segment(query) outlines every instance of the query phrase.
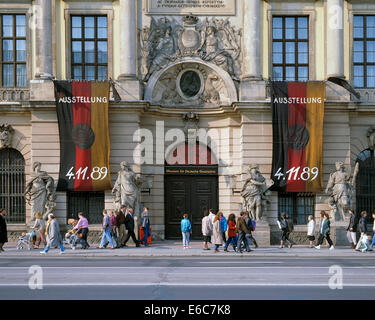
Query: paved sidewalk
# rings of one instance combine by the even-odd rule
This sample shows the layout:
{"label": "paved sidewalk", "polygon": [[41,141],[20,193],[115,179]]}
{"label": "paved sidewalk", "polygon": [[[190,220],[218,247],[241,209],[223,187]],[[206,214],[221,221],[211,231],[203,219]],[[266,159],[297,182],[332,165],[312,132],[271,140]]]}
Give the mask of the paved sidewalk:
{"label": "paved sidewalk", "polygon": [[[97,245],[93,245],[87,250],[80,249],[80,244],[75,251],[66,246],[64,256],[97,257],[119,256],[120,257],[201,257],[205,256],[210,257],[225,257],[229,256],[244,257],[249,257],[253,256],[262,257],[368,257],[372,256],[375,252],[370,252],[364,253],[355,251],[347,247],[337,247],[333,250],[328,250],[328,247],[323,247],[319,250],[305,246],[295,246],[291,249],[287,248],[280,249],[278,246],[260,247],[249,253],[245,251],[242,254],[234,252],[230,246],[228,252],[224,252],[222,246],[219,253],[215,253],[213,249],[206,251],[202,249],[202,242],[198,241],[192,241],[190,249],[183,249],[181,242],[177,241],[155,241],[148,247],[141,247],[137,248],[133,245],[123,248],[113,250],[107,249],[96,249]],[[4,247],[5,252],[0,253],[0,259],[2,256],[13,257],[26,257],[41,256],[40,252],[43,249],[23,250],[16,250],[16,243],[7,243]],[[46,256],[59,256],[60,249],[51,249]]]}

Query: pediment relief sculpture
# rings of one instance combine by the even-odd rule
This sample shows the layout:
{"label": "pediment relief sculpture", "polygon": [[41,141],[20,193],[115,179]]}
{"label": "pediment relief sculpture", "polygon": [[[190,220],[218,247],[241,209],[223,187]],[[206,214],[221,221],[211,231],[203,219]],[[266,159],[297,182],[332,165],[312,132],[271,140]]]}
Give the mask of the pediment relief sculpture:
{"label": "pediment relief sculpture", "polygon": [[241,30],[234,28],[228,19],[220,19],[214,18],[201,21],[195,16],[190,15],[183,18],[181,23],[172,18],[163,17],[157,20],[152,17],[150,27],[143,28],[140,33],[141,61],[141,70],[142,78],[146,83],[152,74],[171,63],[185,57],[196,57],[203,61],[212,63],[229,73],[233,80],[238,80],[240,76],[241,52]]}

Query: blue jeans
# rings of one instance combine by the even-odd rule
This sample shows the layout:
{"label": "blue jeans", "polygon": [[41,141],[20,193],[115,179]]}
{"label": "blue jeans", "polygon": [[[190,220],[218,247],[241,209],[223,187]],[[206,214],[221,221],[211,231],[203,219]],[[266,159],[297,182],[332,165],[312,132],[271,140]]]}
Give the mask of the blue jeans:
{"label": "blue jeans", "polygon": [[147,240],[150,235],[150,231],[149,224],[145,224],[147,225],[143,228],[144,234],[144,236],[141,240],[140,238],[140,242],[144,242],[145,246],[148,246],[148,244]]}
{"label": "blue jeans", "polygon": [[183,240],[183,245],[185,246],[189,246],[190,240],[190,232],[182,232]]}
{"label": "blue jeans", "polygon": [[237,236],[233,237],[228,237],[228,238],[224,246],[225,249],[227,249],[230,243],[231,244],[232,244],[233,247],[236,247],[237,246],[237,242],[238,240]]}
{"label": "blue jeans", "polygon": [[114,247],[114,245],[111,234],[111,230],[109,229],[108,229],[104,231],[102,237],[101,242],[99,246],[101,248],[103,248],[106,243],[106,241],[109,242],[113,249]]}
{"label": "blue jeans", "polygon": [[370,247],[372,250],[375,244],[375,233],[374,231],[372,243]]}
{"label": "blue jeans", "polygon": [[[50,249],[50,245],[48,243],[44,249],[44,251],[46,254],[49,250]],[[59,245],[61,252],[64,252],[65,250],[63,245],[61,241],[59,244]]]}

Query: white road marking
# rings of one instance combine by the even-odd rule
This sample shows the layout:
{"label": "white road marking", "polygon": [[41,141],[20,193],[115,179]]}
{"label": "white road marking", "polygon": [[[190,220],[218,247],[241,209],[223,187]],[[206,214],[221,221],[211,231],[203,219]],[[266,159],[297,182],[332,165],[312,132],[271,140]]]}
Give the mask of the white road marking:
{"label": "white road marking", "polygon": [[[327,283],[303,283],[299,284],[283,283],[260,283],[242,284],[234,283],[226,284],[222,284],[202,283],[196,284],[188,283],[190,284],[182,283],[153,282],[135,283],[122,282],[118,283],[55,283],[43,284],[44,287],[62,286],[63,287],[68,286],[72,287],[83,286],[168,286],[174,286],[197,287],[203,286],[218,287],[241,287],[239,286],[248,287],[263,287],[261,286],[270,287],[324,287],[328,287]],[[345,283],[344,281],[343,287],[375,287],[375,284],[365,284]],[[4,286],[15,287],[28,287],[28,284],[8,284],[0,283],[0,287]]]}

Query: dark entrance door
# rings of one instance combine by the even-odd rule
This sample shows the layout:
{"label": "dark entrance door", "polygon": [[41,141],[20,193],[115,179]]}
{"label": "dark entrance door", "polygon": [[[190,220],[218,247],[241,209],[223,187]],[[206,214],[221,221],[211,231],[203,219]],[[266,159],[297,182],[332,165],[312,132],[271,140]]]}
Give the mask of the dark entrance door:
{"label": "dark entrance door", "polygon": [[203,217],[204,210],[214,209],[216,213],[218,206],[218,179],[217,175],[209,175],[205,176],[197,175],[165,175],[165,182],[166,234],[166,239],[179,239],[182,237],[180,223],[182,216],[185,212],[189,214],[189,218],[192,224],[192,239],[202,239],[201,228],[201,221]]}

